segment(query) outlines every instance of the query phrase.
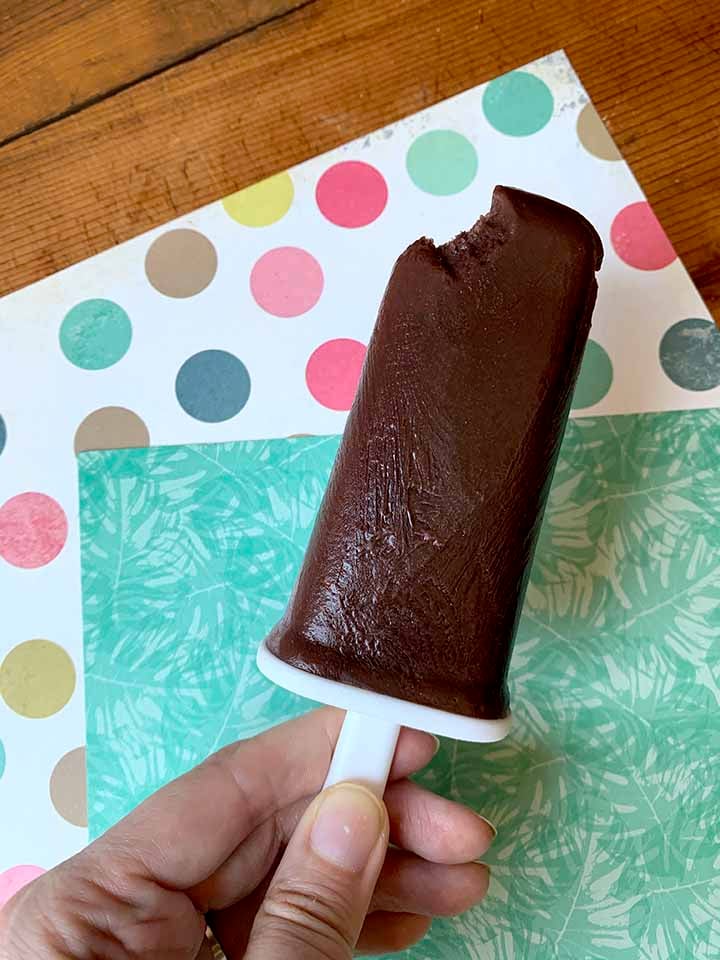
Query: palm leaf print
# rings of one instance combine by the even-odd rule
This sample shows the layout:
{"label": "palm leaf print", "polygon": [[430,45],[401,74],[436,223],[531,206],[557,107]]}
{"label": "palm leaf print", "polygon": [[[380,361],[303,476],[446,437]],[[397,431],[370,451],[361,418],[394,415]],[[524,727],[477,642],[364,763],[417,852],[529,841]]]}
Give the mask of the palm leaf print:
{"label": "palm leaf print", "polygon": [[[720,957],[719,779],[720,721],[720,410],[573,419],[563,444],[537,550],[511,668],[514,729],[504,742],[487,746],[447,742],[419,780],[480,810],[498,826],[499,834],[488,858],[494,875],[486,902],[460,919],[437,921],[425,941],[409,953],[416,960],[671,960]],[[91,833],[101,833],[148,793],[203,758],[208,751],[307,709],[307,702],[272,687],[254,669],[254,648],[282,612],[297,573],[337,448],[338,438],[295,439],[82,454],[80,475]]]}

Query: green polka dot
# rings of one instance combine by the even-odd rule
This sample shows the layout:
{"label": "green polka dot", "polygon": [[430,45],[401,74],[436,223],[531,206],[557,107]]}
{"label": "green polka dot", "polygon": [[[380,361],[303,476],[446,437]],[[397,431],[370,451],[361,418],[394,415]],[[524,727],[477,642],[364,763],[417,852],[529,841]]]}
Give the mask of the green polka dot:
{"label": "green polka dot", "polygon": [[492,81],[487,85],[483,97],[483,109],[488,122],[498,131],[510,136],[528,136],[542,129],[548,122],[553,114],[554,104],[553,96],[547,84],[537,77],[524,71],[513,71]]}
{"label": "green polka dot", "polygon": [[132,335],[132,328],[130,320],[126,313],[118,304],[106,299],[88,299],[77,304],[66,314],[60,329],[60,346],[67,359],[76,366],[88,370],[97,370],[106,368],[118,362],[128,350]]}
{"label": "green polka dot", "polygon": [[611,361],[606,351],[595,340],[589,340],[586,347],[573,399],[571,406],[573,410],[583,409],[593,406],[605,397],[609,390],[613,379],[613,370]]}
{"label": "green polka dot", "polygon": [[5,767],[5,753],[2,741],[0,741],[0,778],[3,775]]}
{"label": "green polka dot", "polygon": [[461,192],[472,182],[477,173],[478,161],[476,150],[470,141],[460,133],[450,130],[433,130],[423,134],[416,138],[409,148],[406,159],[407,170],[411,179],[416,186],[427,193],[439,196],[446,196]]}

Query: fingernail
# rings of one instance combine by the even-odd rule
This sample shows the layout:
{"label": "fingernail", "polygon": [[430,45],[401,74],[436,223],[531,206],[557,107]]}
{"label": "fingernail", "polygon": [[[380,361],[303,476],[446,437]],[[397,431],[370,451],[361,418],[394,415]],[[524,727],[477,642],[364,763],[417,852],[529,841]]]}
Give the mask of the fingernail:
{"label": "fingernail", "polygon": [[384,827],[385,817],[380,803],[370,791],[356,784],[344,783],[332,788],[321,797],[310,835],[310,844],[315,853],[323,859],[351,872],[360,872],[366,865],[376,845]]}
{"label": "fingernail", "polygon": [[436,756],[440,749],[441,744],[439,739],[436,735],[431,735],[434,742],[434,748],[433,757]]}
{"label": "fingernail", "polygon": [[479,814],[476,814],[477,817],[486,824],[492,835],[491,840],[494,840],[497,835],[497,830],[495,826],[485,817]]}

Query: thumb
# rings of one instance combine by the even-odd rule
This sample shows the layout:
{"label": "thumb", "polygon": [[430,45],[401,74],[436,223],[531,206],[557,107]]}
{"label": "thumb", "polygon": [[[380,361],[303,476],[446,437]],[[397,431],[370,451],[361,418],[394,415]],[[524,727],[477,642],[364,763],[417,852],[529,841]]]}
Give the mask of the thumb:
{"label": "thumb", "polygon": [[245,960],[349,960],[358,939],[385,856],[388,843],[388,817],[384,806],[367,788],[351,783],[341,783],[323,792],[311,804],[298,824],[256,917]]}

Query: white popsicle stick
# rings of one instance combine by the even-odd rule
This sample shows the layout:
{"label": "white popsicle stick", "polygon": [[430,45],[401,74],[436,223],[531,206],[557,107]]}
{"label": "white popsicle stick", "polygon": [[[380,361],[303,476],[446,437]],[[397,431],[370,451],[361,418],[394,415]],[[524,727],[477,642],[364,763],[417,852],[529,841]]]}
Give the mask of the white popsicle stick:
{"label": "white popsicle stick", "polygon": [[323,789],[343,781],[350,781],[364,785],[379,797],[383,796],[401,727],[395,723],[353,712],[347,712],[335,749]]}
{"label": "white popsicle stick", "polygon": [[469,742],[493,742],[503,739],[510,730],[511,716],[495,720],[479,719],[455,714],[344,684],[305,672],[275,657],[263,642],[257,653],[257,667],[268,679],[287,690],[319,702],[346,710],[347,714],[335,751],[325,786],[345,780],[364,783],[379,796],[383,794],[401,726]]}

